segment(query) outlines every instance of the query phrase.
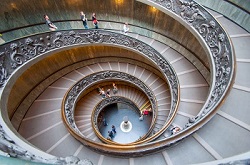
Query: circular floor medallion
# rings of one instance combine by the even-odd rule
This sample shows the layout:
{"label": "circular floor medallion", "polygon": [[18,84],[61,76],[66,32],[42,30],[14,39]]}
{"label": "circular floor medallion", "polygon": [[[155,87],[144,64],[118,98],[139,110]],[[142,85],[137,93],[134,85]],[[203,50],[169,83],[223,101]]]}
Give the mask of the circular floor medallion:
{"label": "circular floor medallion", "polygon": [[132,129],[132,123],[129,121],[127,121],[127,123],[123,121],[122,123],[121,121],[120,128],[123,132],[130,132]]}

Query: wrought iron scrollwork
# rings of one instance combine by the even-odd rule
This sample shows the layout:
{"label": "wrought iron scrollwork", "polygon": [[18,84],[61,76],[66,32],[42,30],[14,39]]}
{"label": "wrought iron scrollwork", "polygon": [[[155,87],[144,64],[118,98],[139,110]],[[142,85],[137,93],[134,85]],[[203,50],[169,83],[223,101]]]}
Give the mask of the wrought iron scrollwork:
{"label": "wrought iron scrollwork", "polygon": [[[1,87],[3,87],[8,79],[12,74],[16,70],[20,67],[25,63],[31,60],[36,57],[58,49],[68,47],[66,46],[89,44],[108,44],[117,45],[129,48],[139,52],[152,61],[157,65],[162,72],[169,84],[170,88],[172,101],[170,110],[170,114],[177,108],[179,84],[178,81],[177,76],[171,66],[161,54],[154,49],[148,45],[136,39],[123,34],[100,30],[78,30],[72,31],[60,31],[42,34],[18,40],[12,43],[8,43],[0,46],[1,61],[0,62],[1,66],[0,67],[1,70],[0,73],[4,73],[0,77]],[[82,82],[81,81],[81,85],[75,87],[74,91],[70,91],[73,93],[81,90],[83,86],[88,84],[90,80],[86,80]],[[66,111],[67,116],[72,116],[72,111]],[[68,99],[68,104],[71,104],[71,98]],[[73,119],[72,121],[70,117],[69,123],[73,124]],[[103,76],[108,76],[109,73],[105,73]],[[67,105],[65,108],[66,109],[70,108]],[[120,76],[124,76],[122,73]],[[138,81],[136,78],[134,81]],[[71,126],[75,127],[74,125]]]}
{"label": "wrought iron scrollwork", "polygon": [[0,124],[0,149],[3,153],[1,154],[5,153],[5,156],[10,157],[17,158],[30,161],[48,164],[67,164],[71,163],[77,165],[92,165],[94,164],[90,161],[86,159],[84,159],[80,160],[79,158],[74,156],[60,157],[44,158],[40,156],[38,156],[18,145],[7,135],[3,129],[3,128]]}
{"label": "wrought iron scrollwork", "polygon": [[[107,106],[115,103],[124,103],[132,107],[133,107],[134,110],[138,111],[138,113],[140,112],[139,108],[136,106],[134,102],[126,98],[118,96],[111,96],[113,97],[109,97],[103,100],[99,103],[96,106],[94,110],[94,115],[93,120],[94,118],[93,122],[96,124],[97,124],[97,121],[98,116],[103,109]],[[95,126],[96,130],[98,130],[98,129],[97,125]]]}
{"label": "wrought iron scrollwork", "polygon": [[[172,97],[170,115],[177,106],[178,98],[178,80],[176,75],[171,67],[165,59],[156,51],[146,44],[136,39],[117,33],[99,30],[76,30],[74,31],[62,31],[46,33],[28,37],[10,43],[6,43],[0,46],[0,88],[3,88],[8,80],[17,69],[27,62],[38,56],[42,55],[54,50],[69,46],[89,44],[113,44],[127,47],[139,52],[159,66],[159,68],[163,73],[169,83]],[[194,29],[210,50],[212,65],[215,69],[213,70],[214,74],[214,78],[210,94],[206,103],[201,112],[196,117],[189,120],[187,127],[189,127],[201,119],[215,107],[216,107],[224,96],[232,81],[234,66],[233,52],[230,41],[226,33],[216,20],[198,4],[192,0],[150,0],[178,16],[186,23]],[[83,86],[89,85],[90,81],[98,79],[98,76],[93,76],[92,79],[82,81],[69,93],[65,107],[65,115],[68,117],[72,117],[74,112],[70,111],[74,103],[74,98],[73,96],[83,89]],[[159,151],[160,148],[164,148],[174,143],[172,142],[167,144],[161,143],[164,141],[159,141],[157,145],[158,147],[145,145],[145,146],[138,155],[146,153],[150,151]],[[104,75],[100,75],[104,79],[110,75],[110,72]],[[72,118],[67,121],[72,124],[75,122]],[[132,153],[127,151],[124,155]]]}
{"label": "wrought iron scrollwork", "polygon": [[[226,33],[217,21],[213,17],[210,13],[209,13],[201,6],[192,0],[177,0],[173,1],[169,0],[152,0],[157,4],[169,11],[174,13],[183,19],[187,23],[194,28],[197,33],[203,38],[204,42],[210,50],[211,56],[212,65],[216,69],[211,68],[215,76],[211,86],[212,86],[210,94],[207,102],[204,106],[200,113],[195,117],[195,121],[198,121],[215,107],[225,95],[226,91],[228,90],[233,78],[234,62],[234,56],[231,44],[229,39]],[[190,126],[196,122],[190,122],[186,125]],[[170,6],[165,4],[171,4],[171,8]]]}
{"label": "wrought iron scrollwork", "polygon": [[[63,115],[64,115],[67,122],[66,124],[70,126],[71,130],[72,129],[81,136],[82,136],[75,123],[74,116],[74,109],[76,102],[81,94],[82,92],[95,84],[108,80],[118,80],[127,82],[132,84],[136,86],[146,94],[151,104],[153,112],[154,118],[156,118],[157,104],[156,98],[155,98],[154,94],[151,89],[140,80],[133,76],[126,73],[114,71],[102,71],[104,72],[100,72],[89,75],[85,77],[74,85],[65,96],[65,100],[63,106],[64,107],[63,111]],[[103,101],[102,104],[106,104],[107,101],[114,101],[117,97],[110,97],[112,98]]]}
{"label": "wrought iron scrollwork", "polygon": [[[1,87],[3,87],[8,79],[12,74],[15,70],[22,66],[22,65],[35,57],[60,48],[74,45],[85,44],[111,44],[123,46],[130,48],[139,52],[147,57],[155,63],[164,74],[170,86],[170,90],[174,93],[172,97],[173,103],[178,101],[178,99],[176,91],[178,91],[178,80],[176,75],[174,71],[170,65],[161,54],[154,49],[148,45],[134,38],[121,34],[107,31],[99,30],[78,30],[74,31],[62,31],[47,33],[29,37],[15,41],[11,43],[4,44],[0,46],[1,61],[0,62],[2,68],[0,73],[4,73],[0,77]],[[172,106],[171,110],[177,108]]]}

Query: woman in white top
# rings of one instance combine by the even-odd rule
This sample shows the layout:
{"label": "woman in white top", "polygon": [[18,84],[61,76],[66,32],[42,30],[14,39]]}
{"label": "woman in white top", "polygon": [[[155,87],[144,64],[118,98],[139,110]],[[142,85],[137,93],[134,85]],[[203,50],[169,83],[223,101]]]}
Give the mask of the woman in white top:
{"label": "woman in white top", "polygon": [[123,31],[126,35],[129,30],[129,27],[127,22],[126,22],[123,27]]}

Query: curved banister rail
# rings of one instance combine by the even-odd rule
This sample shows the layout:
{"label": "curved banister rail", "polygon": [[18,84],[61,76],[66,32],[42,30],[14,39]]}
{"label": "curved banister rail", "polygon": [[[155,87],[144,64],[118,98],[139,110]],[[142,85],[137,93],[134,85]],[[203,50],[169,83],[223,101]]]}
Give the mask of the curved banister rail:
{"label": "curved banister rail", "polygon": [[[118,46],[133,50],[134,51],[144,55],[144,56],[152,61],[155,65],[163,74],[170,87],[171,99],[171,106],[170,113],[172,117],[166,125],[158,132],[164,132],[170,124],[177,112],[177,108],[179,104],[179,85],[178,80],[176,74],[172,68],[164,58],[159,53],[149,46],[142,42],[134,38],[118,33],[111,32],[107,31],[97,30],[79,30],[77,31],[66,31],[46,33],[22,39],[17,41],[13,43],[7,43],[1,46],[0,47],[1,57],[3,57],[1,63],[1,71],[5,74],[1,78],[1,87],[4,87],[7,82],[11,77],[14,72],[19,68],[34,58],[38,57],[47,53],[47,52],[51,53],[54,50],[66,49],[68,47],[86,45],[90,44],[97,45],[103,44],[106,45]],[[161,135],[160,133],[157,133],[152,136],[150,140],[154,139]],[[92,142],[88,142],[94,146],[98,146],[99,145]],[[103,149],[97,148],[95,150],[101,150]],[[114,144],[109,147],[114,147]]]}
{"label": "curved banister rail", "polygon": [[[153,116],[150,127],[147,133],[142,139],[146,138],[151,132],[153,129],[157,115],[157,101],[152,90],[148,87],[140,80],[133,76],[123,72],[113,71],[101,71],[103,72],[94,73],[85,77],[76,83],[69,89],[64,97],[62,104],[62,114],[64,121],[65,125],[66,124],[68,129],[72,132],[74,137],[76,133],[77,134],[85,140],[86,139],[82,133],[79,130],[75,122],[74,117],[74,112],[76,103],[87,89],[95,85],[108,80],[108,81],[112,81],[114,80],[119,81],[117,80],[122,81],[132,84],[138,88],[145,93],[145,94],[149,100],[152,106],[153,112]],[[101,109],[99,109],[99,111],[94,110],[91,117],[92,121],[92,125],[97,136],[103,141],[110,144],[118,145],[119,143],[113,142],[115,141],[110,141],[103,137],[99,132],[96,123],[97,123],[96,119]],[[108,100],[107,98],[103,101]],[[100,103],[106,103],[104,102],[100,101],[102,102]],[[130,144],[125,144],[128,145]]]}
{"label": "curved banister rail", "polygon": [[[70,47],[73,45],[77,46],[91,44],[104,44],[120,46],[130,49],[144,55],[147,58],[154,62],[155,66],[158,66],[160,70],[164,75],[170,87],[171,94],[172,100],[170,112],[172,111],[176,111],[178,104],[179,96],[179,87],[178,80],[176,74],[172,68],[164,58],[159,53],[149,46],[138,40],[131,37],[125,35],[107,31],[97,30],[80,30],[76,32],[74,31],[67,31],[55,32],[47,34],[39,35],[35,37],[31,37],[24,39],[20,40],[17,42],[4,44],[11,48],[9,49],[4,48],[4,50],[1,54],[2,54],[5,60],[2,61],[2,67],[1,71],[5,74],[1,78],[1,82],[0,86],[3,87],[6,82],[13,72],[18,68],[28,61],[34,58],[39,55],[56,50],[61,48]],[[0,53],[2,47],[0,48]]]}
{"label": "curved banister rail", "polygon": [[[204,47],[205,51],[209,51],[209,56],[211,68],[211,85],[208,98],[201,111],[194,119],[191,119],[184,130],[168,138],[151,142],[146,144],[141,144],[133,146],[118,146],[105,144],[95,143],[91,141],[86,141],[88,146],[95,148],[95,150],[120,156],[139,156],[153,152],[168,147],[191,134],[200,128],[212,118],[220,105],[227,95],[227,93],[231,87],[234,78],[235,62],[234,51],[229,38],[227,34],[217,21],[202,7],[198,4],[191,0],[140,0],[141,2],[149,4],[170,15],[178,20],[196,36]],[[91,33],[88,35],[92,37],[91,43],[99,44],[103,38],[98,33],[99,31],[95,31],[96,33]],[[77,41],[77,33],[72,32],[68,37]],[[13,52],[17,52],[17,45],[11,45],[12,53],[6,53],[13,56]],[[60,43],[49,45],[47,46],[56,46],[58,49],[63,46]],[[57,41],[62,37],[62,34],[59,34],[52,40]],[[168,73],[168,66],[164,65],[163,73]],[[157,60],[156,62],[161,68],[162,60]],[[177,86],[175,93],[177,97],[179,94],[179,89]],[[178,102],[170,104],[178,107]],[[151,54],[147,54],[147,57],[155,57]],[[79,141],[82,141],[81,138],[76,136]],[[5,84],[8,78],[7,79],[3,79]],[[17,61],[19,63],[13,63],[18,65],[21,61]],[[115,41],[111,44],[117,44]],[[130,41],[125,43],[129,45]],[[0,46],[0,50],[4,52]],[[2,59],[2,64],[5,64]],[[6,67],[5,65],[1,65],[2,69],[2,66]],[[33,43],[32,46],[36,47]],[[145,49],[141,49],[139,52]],[[170,84],[172,82],[168,80]],[[8,73],[4,75],[9,75]],[[175,113],[176,111],[171,112]]]}
{"label": "curved banister rail", "polygon": [[[210,54],[211,76],[212,77],[211,82],[210,90],[208,98],[205,103],[198,115],[194,118],[190,119],[185,128],[182,132],[186,129],[192,127],[196,128],[196,130],[205,124],[205,118],[211,118],[223,100],[227,95],[228,90],[231,89],[234,77],[235,61],[234,50],[232,46],[231,41],[228,35],[221,25],[217,22],[215,18],[201,6],[193,0],[171,0],[173,1],[165,0],[137,0],[141,2],[149,4],[157,8],[163,12],[168,14],[175,18],[186,27],[195,35],[200,39],[201,45],[203,42],[204,48],[208,49]],[[204,121],[201,123],[201,119]]]}
{"label": "curved banister rail", "polygon": [[[198,36],[200,37],[200,41],[206,45],[204,45],[209,51],[211,63],[212,77],[212,84],[210,89],[209,96],[201,111],[194,119],[190,119],[184,130],[166,139],[161,140],[156,142],[152,142],[148,145],[158,144],[159,148],[168,146],[186,137],[201,127],[212,118],[221,102],[226,96],[228,91],[231,87],[234,78],[235,60],[233,49],[229,38],[227,34],[221,26],[209,13],[205,12],[205,9],[200,6],[196,3],[192,1],[178,1],[156,0],[154,1],[148,1],[150,5],[158,7],[159,4],[161,10],[169,12],[174,13],[174,17],[178,17],[178,19],[182,19],[183,23],[187,26],[190,26],[192,31]],[[125,153],[119,153],[115,152],[114,154],[123,156],[129,149],[129,146],[123,146],[123,150]],[[105,146],[106,149],[109,148],[111,153],[116,147],[114,146]],[[144,154],[149,150],[155,150],[155,148],[148,149],[144,144]],[[130,147],[132,150],[136,148],[138,149],[143,145],[137,145]],[[197,11],[202,18],[198,19]]]}
{"label": "curved banister rail", "polygon": [[[175,43],[183,48],[179,49],[179,47],[177,50],[173,47],[170,45],[168,45],[186,57],[187,59],[190,58],[190,54],[192,54],[193,57],[190,59],[188,60],[192,61],[196,61],[194,63],[195,66],[201,70],[202,70],[202,74],[208,82],[210,81],[208,76],[209,74],[209,69],[203,60],[191,50],[186,46],[181,44],[179,41],[174,38],[170,36],[168,36],[158,31],[156,31],[153,29],[148,28],[133,24],[134,23],[129,23],[130,28],[131,26],[129,33],[134,34],[139,34],[146,37],[150,37],[152,36],[148,36],[143,33],[140,33],[140,31],[148,30],[167,39],[171,40],[171,42],[175,42]],[[15,38],[15,40],[23,38],[26,38],[30,36],[39,34],[49,32],[49,31],[45,23],[36,23],[38,24],[33,24],[25,26],[14,28],[12,30],[20,30],[27,27],[31,27],[36,26],[43,25],[47,30],[33,34],[29,34],[24,37],[23,36],[20,38]],[[125,22],[121,22],[110,20],[101,20],[101,19],[97,21],[99,21],[103,23],[109,23],[120,24],[120,27],[122,27],[124,23]],[[55,22],[61,23],[63,22],[65,23],[74,21],[79,22],[81,21],[77,19],[73,19],[71,20],[62,20],[52,21]],[[119,27],[119,29],[115,28],[111,29],[105,28],[98,28],[104,30],[109,30],[117,32],[121,32],[122,31]],[[156,38],[152,37],[156,40],[164,44],[165,40],[159,40],[159,38]],[[78,27],[76,28],[71,28],[75,30],[84,30],[82,28],[80,29]],[[10,40],[5,42],[6,43],[12,42],[14,40]],[[11,32],[11,30],[6,30],[2,32]],[[67,30],[69,29],[64,29],[62,26],[62,32],[63,30]],[[133,27],[137,29],[138,30],[133,29]],[[59,26],[58,26],[59,28],[61,27]]]}
{"label": "curved banister rail", "polygon": [[[175,42],[179,45],[181,45],[187,50],[193,54],[195,54],[195,52],[194,52],[184,45],[183,45],[178,41],[174,38],[170,36],[166,36],[166,35],[153,29],[147,28],[142,26],[136,25],[132,23],[129,23],[130,29],[137,28],[150,31],[156,34],[158,34],[171,40]],[[32,27],[39,26],[41,25],[42,26],[46,27],[47,30],[40,32],[41,33],[49,32],[49,30],[46,24],[44,23],[38,23],[36,24],[31,24],[26,26],[22,26],[11,29],[5,30],[1,32],[0,33],[1,35],[2,33],[4,37],[4,33],[13,32],[11,31],[19,30]],[[57,20],[52,22],[56,23],[60,23],[75,22],[79,22],[82,20],[75,19],[71,19],[69,20]],[[115,21],[111,20],[104,20],[100,19],[99,22],[108,23],[120,24],[122,28],[124,22]],[[104,28],[100,28],[98,29],[106,30],[110,30],[120,32],[123,30],[121,29],[112,29]],[[199,56],[196,56],[198,59],[207,70],[209,70],[200,58]],[[32,33],[26,36],[25,37],[25,38],[33,35],[39,34],[40,33],[38,32],[36,33]],[[130,33],[134,33],[136,34],[140,32],[140,30],[138,31],[134,31],[130,30]],[[6,43],[12,42],[13,40],[7,40]],[[74,29],[73,27],[72,30],[81,30],[78,28]],[[62,26],[62,30],[67,30],[69,29],[64,29]],[[20,39],[21,38],[15,38],[14,40]],[[59,28],[61,27],[59,26],[58,26]],[[94,28],[95,27],[91,28],[94,29]],[[82,29],[83,31],[83,26]],[[143,35],[145,34],[140,34]]]}
{"label": "curved banister rail", "polygon": [[[105,138],[103,136],[100,132],[98,128],[97,122],[97,118],[100,113],[103,109],[104,108],[109,105],[115,103],[125,103],[131,106],[135,109],[139,111],[137,112],[140,113],[140,111],[138,107],[137,107],[133,101],[127,98],[119,96],[113,96],[106,98],[98,103],[95,107],[93,111],[92,112],[91,118],[92,120],[92,127],[93,127],[96,134],[102,141],[108,144],[119,145],[121,144],[119,143],[108,140]],[[146,138],[152,132],[153,128],[154,124],[155,126],[156,115],[153,115],[152,121],[147,133],[134,142],[130,143],[126,143],[126,145],[131,144],[131,145],[141,140]],[[153,110],[154,112],[152,113],[156,113],[157,110]]]}

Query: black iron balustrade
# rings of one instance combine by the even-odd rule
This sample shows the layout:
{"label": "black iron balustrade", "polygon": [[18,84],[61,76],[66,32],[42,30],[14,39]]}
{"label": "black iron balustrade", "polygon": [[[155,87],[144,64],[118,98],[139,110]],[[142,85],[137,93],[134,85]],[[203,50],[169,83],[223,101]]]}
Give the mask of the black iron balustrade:
{"label": "black iron balustrade", "polygon": [[[138,0],[144,3],[148,3],[153,6],[159,9],[175,18],[191,31],[198,39],[204,47],[205,51],[209,52],[211,75],[211,81],[210,92],[207,100],[199,114],[194,119],[190,119],[186,129],[179,133],[166,139],[158,141],[153,141],[147,144],[143,144],[129,147],[125,147],[118,151],[116,146],[101,145],[95,149],[101,151],[119,156],[126,156],[133,154],[133,156],[139,156],[142,154],[146,154],[163,149],[188,136],[211,119],[216,109],[225,97],[233,81],[234,76],[235,62],[233,49],[229,38],[227,34],[213,16],[208,13],[204,8],[192,0]],[[111,44],[134,50],[145,56],[156,64],[165,76],[169,84],[171,93],[171,114],[177,108],[179,99],[179,87],[176,75],[171,67],[165,59],[156,51],[146,44],[133,38],[120,34],[99,30],[87,30],[83,31],[79,30],[73,31],[62,31],[46,33],[19,40],[4,44],[0,46],[0,86],[3,88],[14,72],[25,63],[36,57],[47,53],[47,52],[76,45],[97,44]],[[94,144],[89,144],[89,146],[97,146]]]}
{"label": "black iron balustrade", "polygon": [[234,53],[230,39],[225,31],[212,15],[208,12],[201,6],[192,0],[138,0],[144,3],[149,3],[164,12],[171,13],[172,17],[178,18],[178,20],[192,31],[199,37],[205,46],[209,50],[210,56],[211,76],[212,76],[209,96],[206,102],[198,115],[194,118],[189,120],[186,126],[189,127],[195,123],[199,122],[204,116],[208,116],[212,111],[216,109],[221,102],[225,97],[232,83],[234,78],[235,60]]}
{"label": "black iron balustrade", "polygon": [[1,125],[0,126],[0,150],[2,151],[2,155],[3,153],[7,154],[4,156],[10,157],[17,158],[25,160],[39,163],[50,164],[59,164],[57,165],[65,164],[69,164],[70,162],[74,162],[74,164],[79,165],[92,165],[94,164],[90,161],[86,159],[79,159],[78,157],[74,156],[60,157],[52,156],[48,158],[49,157],[35,155],[33,152],[26,150],[24,146],[20,146],[13,141],[6,133]]}
{"label": "black iron balustrade", "polygon": [[[153,128],[155,124],[155,121],[157,117],[157,101],[152,90],[140,80],[137,78],[133,76],[123,72],[113,71],[102,71],[104,72],[100,72],[94,73],[85,77],[72,86],[70,90],[67,93],[64,98],[63,105],[62,113],[65,120],[64,121],[71,133],[77,133],[81,138],[85,139],[84,135],[80,132],[76,125],[74,117],[74,114],[75,106],[77,102],[83,94],[87,89],[95,85],[105,81],[111,81],[115,80],[118,81],[123,81],[134,85],[142,91],[143,91],[149,100],[152,107],[153,114],[152,121],[150,126],[149,131],[145,136],[145,137],[149,135]],[[106,98],[105,100],[100,102],[97,106],[99,105],[99,107],[92,115],[92,124],[95,123],[94,126],[95,130],[99,130],[96,126],[98,114],[101,109],[100,108],[107,104],[109,104],[109,102],[118,101],[118,99],[114,99],[117,97]],[[102,140],[111,143],[115,143],[113,142],[105,140],[105,138],[102,138]]]}
{"label": "black iron balustrade", "polygon": [[[126,35],[119,33],[101,30],[76,30],[74,31],[60,31],[41,34],[17,40],[10,43],[7,43],[0,46],[0,88],[4,87],[5,84],[16,70],[33,59],[39,57],[57,50],[70,48],[73,46],[80,46],[93,44],[114,45],[118,46],[133,50],[137,52],[152,61],[155,65],[163,74],[170,87],[171,101],[170,115],[175,116],[177,110],[179,99],[179,85],[177,76],[175,72],[171,66],[165,58],[161,54],[151,47],[141,41]],[[163,131],[167,128],[165,127]]]}

